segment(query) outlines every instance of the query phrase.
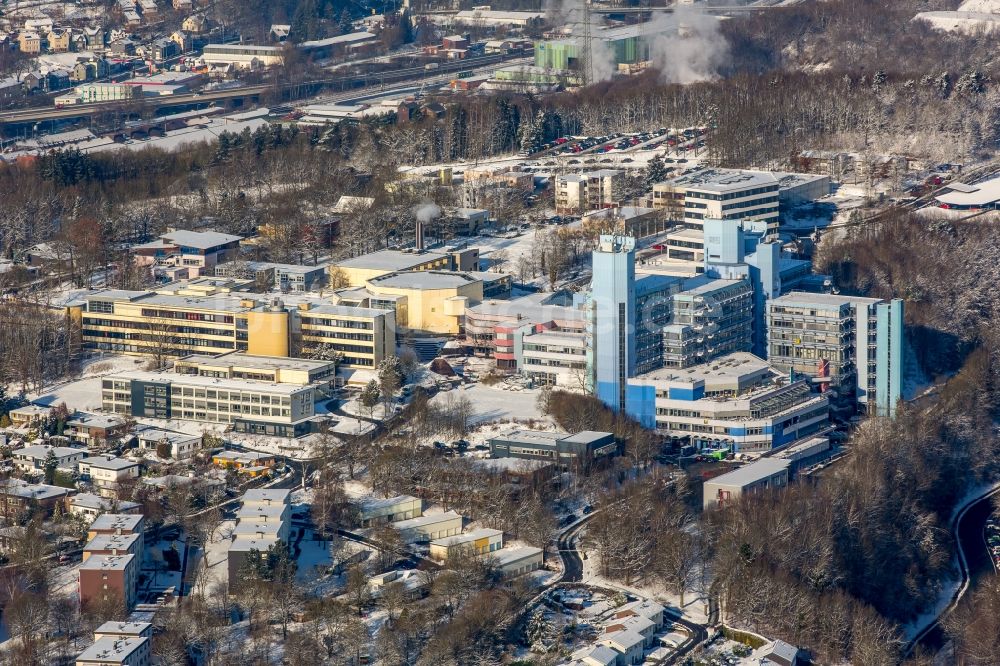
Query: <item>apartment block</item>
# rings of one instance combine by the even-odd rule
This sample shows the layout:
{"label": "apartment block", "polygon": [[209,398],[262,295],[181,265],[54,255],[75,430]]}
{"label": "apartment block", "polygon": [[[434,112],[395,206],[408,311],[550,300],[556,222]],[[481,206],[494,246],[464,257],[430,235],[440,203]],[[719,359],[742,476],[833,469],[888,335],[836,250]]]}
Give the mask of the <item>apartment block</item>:
{"label": "apartment block", "polygon": [[235,431],[285,437],[298,437],[311,431],[311,420],[315,413],[316,390],[313,386],[154,372],[128,371],[102,379],[102,404],[105,411],[136,417],[191,420],[213,423],[230,423]]}
{"label": "apartment block", "polygon": [[150,666],[153,662],[151,637],[108,637],[99,638],[76,658],[75,666]]}
{"label": "apartment block", "polygon": [[581,214],[587,211],[611,207],[616,204],[624,174],[622,170],[603,169],[579,174],[567,174],[555,176],[555,202],[557,214]]}
{"label": "apartment block", "polygon": [[136,600],[139,563],[137,557],[131,554],[125,555],[92,555],[79,566],[79,594],[82,607],[117,601],[122,603],[127,612],[134,607]]}
{"label": "apartment block", "polygon": [[627,410],[629,414],[643,425],[675,440],[695,445],[700,449],[752,452],[766,451],[812,435],[826,427],[829,422],[829,402],[826,396],[812,393],[809,381],[803,380],[791,382],[772,370],[766,361],[745,352],[737,352],[685,370],[662,369],[628,380]]}

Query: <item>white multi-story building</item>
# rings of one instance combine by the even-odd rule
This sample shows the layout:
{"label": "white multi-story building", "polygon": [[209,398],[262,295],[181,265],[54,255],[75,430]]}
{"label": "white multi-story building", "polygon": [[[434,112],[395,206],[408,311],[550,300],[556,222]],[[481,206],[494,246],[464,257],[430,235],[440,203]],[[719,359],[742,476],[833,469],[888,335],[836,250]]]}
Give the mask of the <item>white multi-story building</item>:
{"label": "white multi-story building", "polygon": [[582,332],[545,330],[522,336],[518,358],[518,370],[539,384],[558,386],[582,391],[587,387],[586,373],[587,334]]}
{"label": "white multi-story building", "polygon": [[769,234],[777,231],[779,217],[779,180],[773,173],[705,168],[693,170],[679,177],[653,185],[653,208],[669,210],[688,228],[701,229],[704,218],[763,221],[767,223]]}
{"label": "white multi-story building", "polygon": [[189,420],[231,424],[236,431],[277,436],[300,436],[310,431],[310,419],[314,416],[315,388],[308,385],[230,379],[156,372],[128,371],[105,378],[102,382],[102,403],[104,411],[136,417]]}
{"label": "white multi-story building", "polygon": [[139,477],[139,463],[131,460],[109,456],[92,456],[82,459],[78,464],[78,470],[81,477],[89,479],[101,497],[116,498],[120,484]]}
{"label": "white multi-story building", "polygon": [[580,214],[586,211],[610,207],[617,201],[624,172],[608,168],[579,174],[565,174],[556,176],[555,187],[555,199],[557,214]]}
{"label": "white multi-story building", "polygon": [[749,353],[737,352],[685,370],[661,369],[628,380],[626,407],[629,414],[646,426],[674,439],[687,441],[703,449],[728,449],[734,452],[767,451],[813,434],[829,424],[828,397],[811,393],[809,381],[791,382],[771,369],[767,362]]}
{"label": "white multi-story building", "polygon": [[686,368],[732,352],[750,351],[752,344],[753,308],[753,288],[747,280],[714,279],[700,276],[684,282],[682,291],[672,296],[671,323],[663,328],[663,366],[670,368]]}

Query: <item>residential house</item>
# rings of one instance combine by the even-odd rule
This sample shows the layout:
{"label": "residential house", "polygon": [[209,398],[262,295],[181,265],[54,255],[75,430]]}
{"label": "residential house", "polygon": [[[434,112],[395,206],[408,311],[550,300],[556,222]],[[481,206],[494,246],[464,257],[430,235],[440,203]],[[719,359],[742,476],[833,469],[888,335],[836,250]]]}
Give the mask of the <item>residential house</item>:
{"label": "residential house", "polygon": [[57,70],[47,73],[45,81],[45,88],[49,91],[55,91],[67,89],[71,86],[71,71]]}
{"label": "residential house", "polygon": [[757,660],[756,663],[762,666],[798,666],[806,662],[802,657],[801,652],[797,647],[780,640],[776,640],[762,646],[754,651],[753,657]]}
{"label": "residential house", "polygon": [[138,503],[127,501],[117,501],[89,493],[79,493],[69,498],[69,512],[88,521],[92,521],[102,514],[113,511],[122,514],[135,514],[140,513],[142,507]]}
{"label": "residential house", "polygon": [[38,425],[44,423],[49,417],[53,409],[52,407],[31,404],[10,410],[8,415],[13,426],[18,428]]}
{"label": "residential house", "polygon": [[54,29],[47,34],[46,39],[48,46],[48,51],[56,53],[61,52],[66,52],[70,51],[72,32],[70,29]]}
{"label": "residential house", "polygon": [[153,631],[153,627],[151,623],[147,622],[126,622],[108,621],[103,624],[94,631],[94,637],[95,641],[104,638],[115,638],[119,639],[128,638],[138,638],[143,637],[152,639]]}
{"label": "residential house", "polygon": [[172,0],[172,6],[174,10],[179,11],[190,11],[193,6],[192,0]]}
{"label": "residential house", "polygon": [[193,47],[193,41],[190,35],[186,32],[182,30],[177,30],[170,35],[170,39],[176,44],[182,53],[185,53],[191,51]]}
{"label": "residential house", "polygon": [[275,455],[252,452],[222,451],[213,455],[212,462],[216,467],[227,469],[234,469],[251,478],[268,473],[275,466]]}
{"label": "residential house", "polygon": [[40,54],[42,45],[42,39],[38,32],[32,31],[23,31],[18,36],[18,48],[22,53],[33,54]]}
{"label": "residential house", "polygon": [[89,479],[102,497],[113,498],[117,497],[119,488],[131,479],[135,479],[139,477],[140,466],[138,462],[111,456],[93,456],[85,458],[78,463],[78,470],[82,479]]}
{"label": "residential house", "polygon": [[152,56],[155,61],[162,62],[180,55],[180,48],[176,42],[169,38],[162,38],[153,41],[152,46]]}
{"label": "residential house", "polygon": [[170,453],[168,457],[174,460],[182,460],[192,457],[201,447],[202,442],[201,437],[154,428],[146,428],[136,433],[139,450],[155,452],[159,456],[161,451]]}
{"label": "residential house", "polygon": [[118,417],[83,413],[66,422],[67,430],[65,434],[73,440],[86,444],[88,447],[113,441],[122,437],[126,434],[127,425],[124,420]]}
{"label": "residential house", "polygon": [[619,653],[609,647],[602,645],[597,645],[583,648],[571,654],[572,661],[572,666],[617,666],[618,663]]}
{"label": "residential house", "polygon": [[200,34],[206,32],[209,26],[207,18],[201,14],[194,14],[184,19],[181,25],[181,29],[190,33]]}
{"label": "residential house", "polygon": [[45,515],[51,515],[55,510],[57,506],[65,505],[66,500],[74,491],[66,488],[44,484],[38,484],[28,483],[18,479],[10,478],[0,482],[0,516],[9,521],[14,520],[26,513],[30,513],[36,510]]}
{"label": "residential house", "polygon": [[44,471],[46,461],[50,453],[55,457],[57,469],[67,472],[74,472],[78,462],[84,458],[87,452],[82,449],[45,445],[33,445],[12,451],[12,457],[15,468],[30,473],[40,473]]}
{"label": "residential house", "polygon": [[82,559],[85,563],[91,556],[100,555],[111,555],[115,556],[129,554],[134,555],[141,560],[142,554],[138,549],[142,542],[141,536],[130,532],[130,534],[115,535],[103,534],[97,535],[84,546]]}
{"label": "residential house", "polygon": [[645,637],[640,634],[627,630],[623,630],[602,636],[597,643],[615,650],[620,655],[618,663],[622,666],[630,666],[634,664],[642,663],[644,655]]}

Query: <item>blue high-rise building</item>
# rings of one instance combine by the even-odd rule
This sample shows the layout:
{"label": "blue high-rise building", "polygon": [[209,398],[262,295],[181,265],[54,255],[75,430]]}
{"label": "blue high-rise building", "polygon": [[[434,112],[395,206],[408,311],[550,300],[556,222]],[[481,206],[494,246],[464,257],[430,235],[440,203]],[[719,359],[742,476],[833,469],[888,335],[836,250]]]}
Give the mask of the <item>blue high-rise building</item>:
{"label": "blue high-rise building", "polygon": [[602,235],[593,254],[593,275],[589,305],[588,331],[592,342],[587,352],[593,393],[606,404],[617,411],[624,412],[627,379],[636,373],[635,238],[615,235]]}
{"label": "blue high-rise building", "polygon": [[894,299],[887,303],[881,303],[876,306],[876,356],[877,360],[875,372],[875,412],[881,416],[895,417],[896,408],[902,394],[904,353],[903,322],[903,300]]}

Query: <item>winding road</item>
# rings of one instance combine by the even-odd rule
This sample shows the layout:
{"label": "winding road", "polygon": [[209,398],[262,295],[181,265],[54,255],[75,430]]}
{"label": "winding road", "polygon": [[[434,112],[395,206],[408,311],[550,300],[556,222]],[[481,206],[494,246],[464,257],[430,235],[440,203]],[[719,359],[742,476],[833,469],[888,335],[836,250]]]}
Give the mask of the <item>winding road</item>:
{"label": "winding road", "polygon": [[992,498],[1000,493],[1000,484],[969,500],[956,514],[951,526],[951,531],[956,545],[961,581],[950,602],[942,612],[919,631],[905,647],[903,656],[908,659],[918,647],[926,653],[937,654],[949,640],[941,623],[957,606],[984,574],[994,572],[991,559],[983,543],[982,536],[985,523],[992,511]]}
{"label": "winding road", "polygon": [[[526,609],[533,607],[542,596],[557,586],[569,586],[589,588],[611,592],[618,591],[583,583],[583,558],[577,548],[578,539],[586,524],[598,512],[596,511],[587,515],[564,529],[557,538],[558,551],[563,563],[563,574],[558,580],[548,586],[530,603],[526,605]],[[685,619],[677,609],[667,608],[665,612],[675,624],[683,626],[687,631],[689,639],[670,654],[654,663],[665,666],[676,663],[708,639],[708,631],[706,627]],[[635,592],[628,592],[636,597]]]}

